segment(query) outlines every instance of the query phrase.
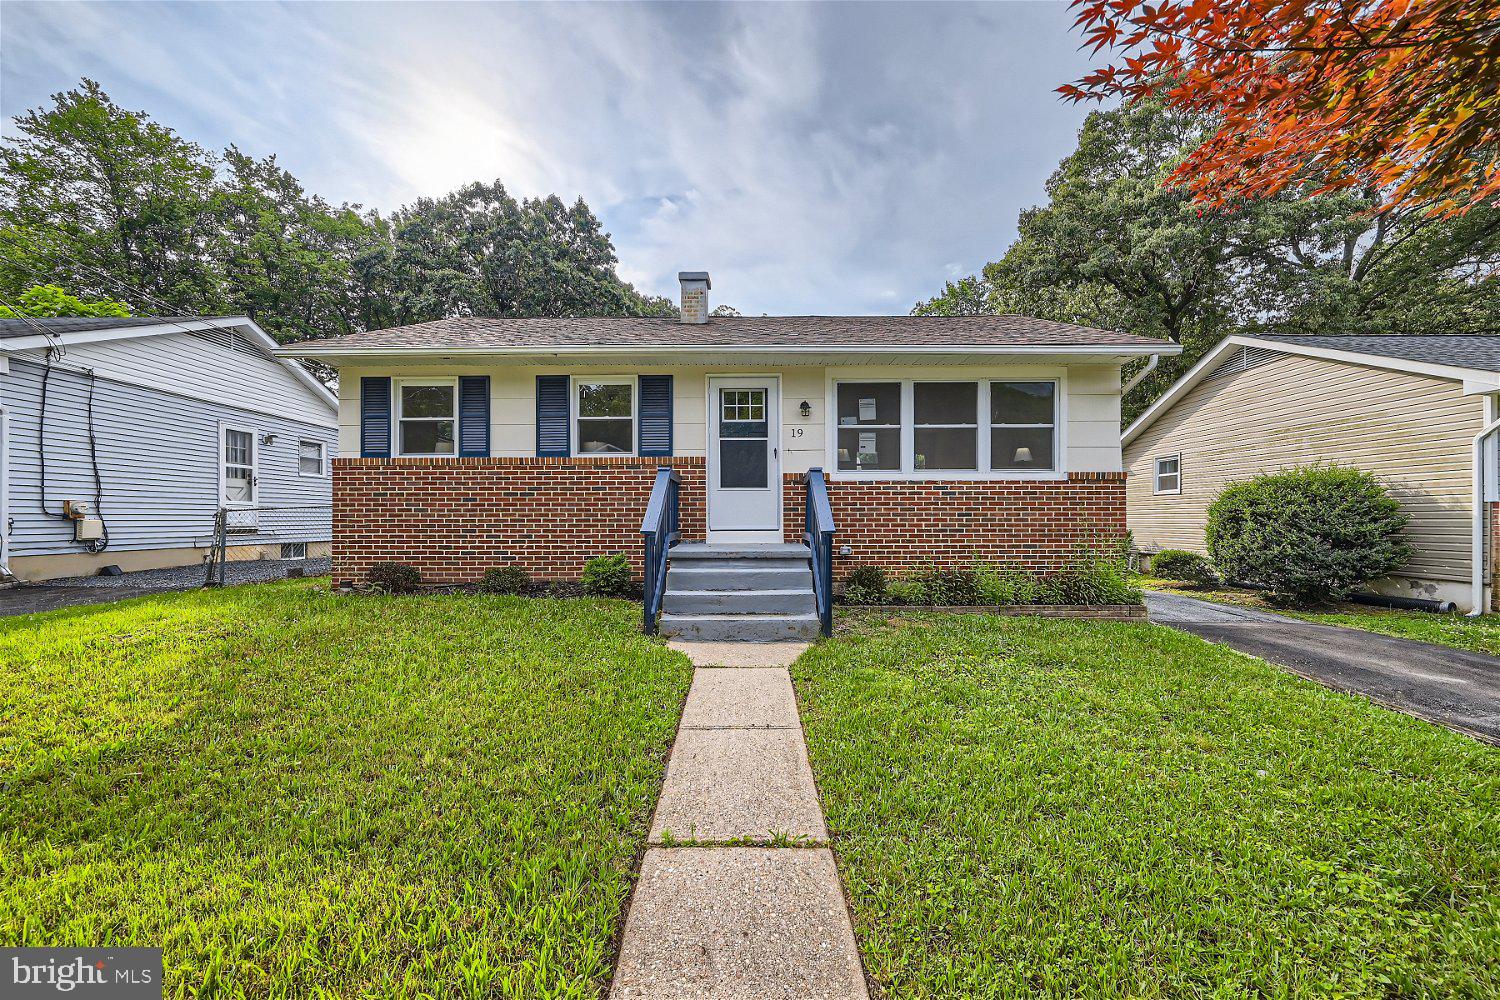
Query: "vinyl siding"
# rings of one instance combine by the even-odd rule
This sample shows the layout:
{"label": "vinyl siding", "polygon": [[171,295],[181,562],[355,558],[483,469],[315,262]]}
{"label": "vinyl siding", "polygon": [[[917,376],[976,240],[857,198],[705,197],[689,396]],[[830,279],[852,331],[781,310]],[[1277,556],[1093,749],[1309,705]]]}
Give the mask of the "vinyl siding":
{"label": "vinyl siding", "polygon": [[[220,490],[219,441],[221,421],[275,436],[274,443],[260,447],[258,476],[261,506],[330,503],[330,476],[302,477],[298,469],[298,441],[303,439],[323,441],[329,461],[337,454],[335,427],[255,412],[100,377],[96,382],[93,411],[103,492],[102,513],[108,525],[111,551],[204,545],[211,534]],[[77,552],[71,523],[41,514],[38,444],[42,366],[12,357],[8,374],[0,375],[0,400],[8,413],[9,513],[14,525],[10,538],[12,557]],[[55,512],[66,498],[94,502],[95,491],[89,452],[87,413],[88,379],[73,368],[78,358],[71,350],[49,378],[47,414],[47,504]],[[278,540],[327,539],[326,512],[320,526],[313,516],[298,519],[298,531]],[[307,390],[299,385],[295,392],[307,397]]]}
{"label": "vinyl siding", "polygon": [[[1442,581],[1466,581],[1470,570],[1471,477],[1470,441],[1483,425],[1483,399],[1465,395],[1457,382],[1314,358],[1278,354],[1270,361],[1233,376],[1204,379],[1126,447],[1128,522],[1138,545],[1148,549],[1172,547],[1204,552],[1203,532],[1208,506],[1226,484],[1268,471],[1318,462],[1353,465],[1376,474],[1412,518],[1407,532],[1415,554],[1400,577]],[[1182,455],[1182,493],[1175,496],[1153,494],[1155,457]]]}
{"label": "vinyl siding", "polygon": [[[429,366],[345,368],[340,372],[339,430],[341,454],[359,455],[359,386],[361,376],[419,377],[485,373],[491,377],[491,455],[499,457],[527,457],[535,454],[535,379],[544,374],[590,375],[673,374],[673,437],[676,456],[703,457],[706,447],[706,397],[708,376],[720,374],[778,374],[781,378],[783,472],[793,473],[830,465],[826,447],[827,394],[830,379],[875,378],[973,379],[995,377],[1032,378],[1062,378],[1066,386],[1063,438],[1068,472],[1116,472],[1121,471],[1119,373],[1117,365],[1079,365],[1059,366],[880,366],[828,368],[813,366],[707,368],[700,366],[663,366],[632,370],[615,367],[463,366],[443,369]],[[811,416],[802,418],[799,407],[804,399],[811,405]]]}

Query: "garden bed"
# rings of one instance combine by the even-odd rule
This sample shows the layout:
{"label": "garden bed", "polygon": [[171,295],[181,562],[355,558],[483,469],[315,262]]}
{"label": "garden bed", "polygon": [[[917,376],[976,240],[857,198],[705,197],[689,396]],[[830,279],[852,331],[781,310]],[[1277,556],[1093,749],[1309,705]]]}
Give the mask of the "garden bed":
{"label": "garden bed", "polygon": [[1117,621],[1145,621],[1149,615],[1144,604],[1122,604],[1118,605],[971,605],[957,606],[935,605],[840,605],[840,610],[855,611],[902,611],[965,614],[984,614],[1004,616],[1032,616],[1055,619],[1072,618]]}

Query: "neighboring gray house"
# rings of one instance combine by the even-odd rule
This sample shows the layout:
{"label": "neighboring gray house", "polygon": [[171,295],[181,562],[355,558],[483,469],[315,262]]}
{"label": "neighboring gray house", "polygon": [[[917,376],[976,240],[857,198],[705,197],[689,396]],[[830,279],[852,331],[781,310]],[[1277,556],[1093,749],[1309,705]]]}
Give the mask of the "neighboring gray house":
{"label": "neighboring gray house", "polygon": [[1406,533],[1414,552],[1406,567],[1373,587],[1390,595],[1452,601],[1464,610],[1493,608],[1497,600],[1495,522],[1500,491],[1496,476],[1500,405],[1500,336],[1229,336],[1148,408],[1123,434],[1129,528],[1142,551],[1180,548],[1203,552],[1207,508],[1229,483],[1290,466],[1336,462],[1370,471],[1384,483],[1411,519]]}
{"label": "neighboring gray house", "polygon": [[[337,448],[336,398],[298,363],[273,356],[274,340],[247,318],[142,317],[125,319],[0,319],[0,573],[31,581],[93,573],[110,564],[129,570],[201,564],[213,537],[216,511],[233,510],[232,558],[297,558],[327,555],[332,462]],[[306,504],[294,512],[273,509]]]}

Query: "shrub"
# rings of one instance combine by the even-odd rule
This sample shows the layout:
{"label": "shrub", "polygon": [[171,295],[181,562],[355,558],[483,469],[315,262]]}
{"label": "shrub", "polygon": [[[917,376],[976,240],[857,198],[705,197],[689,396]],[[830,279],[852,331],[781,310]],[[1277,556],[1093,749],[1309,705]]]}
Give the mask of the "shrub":
{"label": "shrub", "polygon": [[844,599],[847,604],[870,605],[884,604],[887,599],[887,578],[884,570],[877,566],[857,566],[850,573],[845,584]]}
{"label": "shrub", "polygon": [[937,606],[970,606],[982,603],[977,575],[973,569],[946,568],[934,568],[912,576],[911,581],[920,585],[923,597],[922,603]]}
{"label": "shrub", "polygon": [[531,577],[520,567],[513,564],[486,570],[479,585],[479,589],[484,593],[502,595],[515,595],[527,592],[531,585]]}
{"label": "shrub", "polygon": [[1163,579],[1188,582],[1198,584],[1213,584],[1216,578],[1211,565],[1205,557],[1190,551],[1174,549],[1165,549],[1153,556],[1150,563],[1150,569],[1153,576]]}
{"label": "shrub", "polygon": [[368,581],[375,588],[392,594],[404,594],[416,592],[422,583],[420,573],[416,568],[406,564],[395,562],[380,562],[371,566],[368,572]]}
{"label": "shrub", "polygon": [[1036,603],[1052,605],[1105,605],[1138,604],[1142,601],[1142,592],[1131,583],[1123,567],[1116,561],[1104,559],[1082,559],[1043,580],[1037,586]]}
{"label": "shrub", "polygon": [[584,594],[601,597],[624,597],[633,595],[632,572],[628,557],[621,553],[596,557],[588,560],[584,568],[581,581]]}
{"label": "shrub", "polygon": [[1228,486],[1209,508],[1205,536],[1211,560],[1225,579],[1263,589],[1275,600],[1291,603],[1343,598],[1357,585],[1397,570],[1411,555],[1400,533],[1409,520],[1373,475],[1350,467],[1312,466],[1268,474]]}
{"label": "shrub", "polygon": [[1016,568],[1006,569],[985,564],[981,564],[975,567],[976,582],[982,603],[1000,605],[1020,605],[1036,603],[1037,582],[1025,572]]}
{"label": "shrub", "polygon": [[906,605],[921,605],[930,603],[926,598],[926,590],[923,584],[916,580],[898,580],[887,583],[887,599],[890,603]]}

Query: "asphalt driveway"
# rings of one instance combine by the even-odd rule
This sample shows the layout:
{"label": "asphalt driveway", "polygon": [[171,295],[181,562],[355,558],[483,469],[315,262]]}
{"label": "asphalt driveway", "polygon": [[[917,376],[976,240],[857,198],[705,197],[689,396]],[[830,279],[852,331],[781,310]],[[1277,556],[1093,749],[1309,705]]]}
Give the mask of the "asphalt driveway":
{"label": "asphalt driveway", "polygon": [[1478,653],[1335,626],[1316,624],[1246,608],[1230,607],[1179,595],[1147,592],[1146,602],[1152,621],[1182,630],[1280,665],[1332,688],[1362,695],[1391,708],[1463,731],[1490,742],[1500,743],[1500,658]]}

